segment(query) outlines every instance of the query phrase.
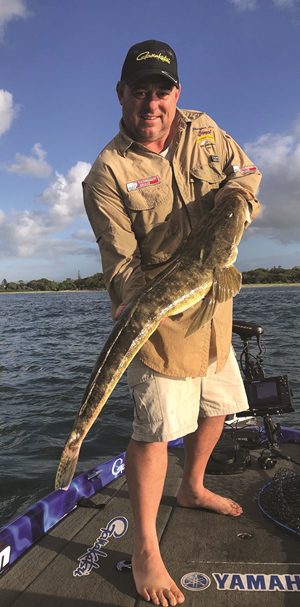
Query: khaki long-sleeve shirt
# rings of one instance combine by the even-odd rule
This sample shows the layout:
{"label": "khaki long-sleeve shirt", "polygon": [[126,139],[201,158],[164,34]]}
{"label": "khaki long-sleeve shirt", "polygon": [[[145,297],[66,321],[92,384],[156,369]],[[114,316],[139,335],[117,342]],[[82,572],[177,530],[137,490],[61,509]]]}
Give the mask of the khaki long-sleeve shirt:
{"label": "khaki long-sleeve shirt", "polygon": [[[236,142],[215,123],[207,114],[195,111],[177,110],[176,121],[177,126],[176,133],[167,157],[154,153],[127,136],[121,125],[120,131],[98,156],[83,184],[85,207],[99,246],[102,260],[104,279],[111,298],[113,314],[120,303],[127,304],[142,290],[146,283],[164,268],[172,259],[193,228],[206,213],[232,195],[240,197],[249,203],[252,218],[258,213],[259,205],[256,195],[261,177],[260,173]],[[186,338],[185,334],[191,318],[195,312],[195,306],[183,313],[167,319],[153,334],[140,351],[140,359],[150,367],[168,376],[191,377],[206,375],[209,360],[214,356],[217,360],[216,372],[221,370],[227,359],[231,342],[232,320],[232,299],[218,306],[213,320]]]}

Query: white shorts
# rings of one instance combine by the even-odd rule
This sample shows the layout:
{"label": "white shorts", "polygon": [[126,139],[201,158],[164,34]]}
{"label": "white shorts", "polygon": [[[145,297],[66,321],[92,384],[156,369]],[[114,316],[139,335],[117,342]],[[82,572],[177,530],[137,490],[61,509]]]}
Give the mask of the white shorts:
{"label": "white shorts", "polygon": [[127,380],[134,404],[133,439],[137,441],[154,442],[159,442],[172,440],[193,432],[198,428],[198,417],[224,416],[248,410],[248,402],[242,378],[233,348],[232,347],[223,371],[215,374],[215,363],[209,366],[208,373],[205,377],[188,378],[176,378],[163,375],[153,370],[141,362],[137,355],[127,369]]}

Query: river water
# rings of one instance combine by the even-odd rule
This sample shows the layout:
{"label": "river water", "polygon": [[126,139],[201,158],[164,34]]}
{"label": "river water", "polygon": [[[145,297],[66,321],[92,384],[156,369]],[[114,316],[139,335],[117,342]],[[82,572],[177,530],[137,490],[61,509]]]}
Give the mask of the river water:
{"label": "river water", "polygon": [[[71,427],[94,363],[111,329],[109,297],[105,291],[93,292],[0,294],[0,338],[1,342],[0,375],[0,526],[39,498],[52,491],[56,468],[64,442]],[[288,374],[293,389],[295,412],[280,419],[284,425],[300,425],[300,388],[299,365],[300,319],[300,287],[244,288],[235,299],[235,318],[260,324],[264,327],[264,359],[267,375]],[[125,378],[123,376],[97,421],[83,443],[77,473],[94,466],[97,462],[126,448],[131,431],[132,409]],[[234,337],[235,349],[240,350],[240,338]]]}

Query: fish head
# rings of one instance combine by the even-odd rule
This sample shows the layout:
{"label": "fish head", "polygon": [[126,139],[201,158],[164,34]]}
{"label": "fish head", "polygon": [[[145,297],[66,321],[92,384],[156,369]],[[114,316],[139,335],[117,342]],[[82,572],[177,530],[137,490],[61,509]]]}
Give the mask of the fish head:
{"label": "fish head", "polygon": [[207,232],[210,242],[209,253],[208,258],[212,265],[216,266],[227,267],[233,264],[236,259],[238,251],[238,245],[242,238],[246,224],[249,219],[249,211],[247,202],[237,197],[231,197],[211,212],[211,225],[207,226]]}

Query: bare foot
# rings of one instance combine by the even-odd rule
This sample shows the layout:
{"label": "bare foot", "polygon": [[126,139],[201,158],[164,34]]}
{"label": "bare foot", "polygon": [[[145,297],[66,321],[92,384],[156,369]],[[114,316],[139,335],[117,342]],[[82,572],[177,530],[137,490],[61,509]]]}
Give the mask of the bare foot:
{"label": "bare foot", "polygon": [[180,489],[177,496],[177,504],[182,507],[191,508],[205,508],[221,514],[233,516],[239,516],[243,513],[243,509],[239,504],[228,498],[223,497],[204,488],[198,494]]}
{"label": "bare foot", "polygon": [[137,592],[147,601],[151,601],[156,605],[160,605],[164,607],[175,606],[184,602],[184,596],[168,573],[161,558],[159,551],[144,551],[144,552],[133,555],[132,560],[132,570]]}

